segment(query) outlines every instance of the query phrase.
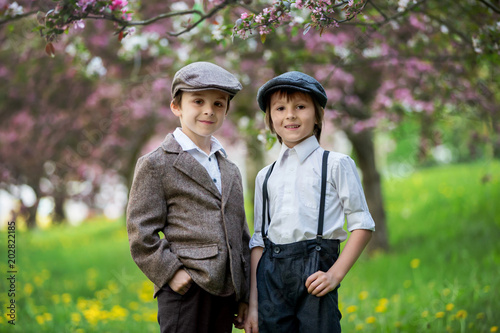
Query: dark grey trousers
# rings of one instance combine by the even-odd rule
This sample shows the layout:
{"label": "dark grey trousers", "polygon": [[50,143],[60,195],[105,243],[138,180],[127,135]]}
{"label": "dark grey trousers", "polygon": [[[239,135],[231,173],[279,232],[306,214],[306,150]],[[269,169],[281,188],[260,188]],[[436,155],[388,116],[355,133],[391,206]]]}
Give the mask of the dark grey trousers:
{"label": "dark grey trousers", "polygon": [[166,284],[157,295],[158,307],[158,321],[161,333],[231,333],[235,313],[237,313],[237,306],[234,295],[226,297],[215,296],[207,292],[194,283],[184,295],[177,294]]}
{"label": "dark grey trousers", "polygon": [[311,240],[282,245],[277,245],[266,240],[265,248],[257,269],[258,306],[259,322],[259,333],[292,333],[296,332],[305,333],[341,333],[340,322],[341,314],[338,308],[338,287],[333,291],[322,297],[310,295],[305,287],[305,282],[310,275],[320,270],[327,272],[338,258],[339,250],[339,242],[335,240],[323,240],[319,243],[315,240]]}

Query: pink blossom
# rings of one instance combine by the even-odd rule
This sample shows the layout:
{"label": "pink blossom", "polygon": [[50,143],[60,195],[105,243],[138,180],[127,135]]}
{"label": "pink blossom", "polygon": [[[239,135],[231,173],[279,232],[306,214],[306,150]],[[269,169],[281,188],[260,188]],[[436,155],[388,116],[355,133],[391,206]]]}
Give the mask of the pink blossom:
{"label": "pink blossom", "polygon": [[91,7],[95,4],[96,0],[79,0],[78,2],[78,6],[84,11],[88,8],[86,7]]}
{"label": "pink blossom", "polygon": [[247,18],[248,18],[248,14],[249,13],[245,12],[241,14],[241,19],[243,19],[243,20]]}
{"label": "pink blossom", "polygon": [[110,9],[114,11],[115,10],[119,9],[120,10],[126,6],[127,6],[128,2],[127,0],[112,0],[112,2],[110,6]]}

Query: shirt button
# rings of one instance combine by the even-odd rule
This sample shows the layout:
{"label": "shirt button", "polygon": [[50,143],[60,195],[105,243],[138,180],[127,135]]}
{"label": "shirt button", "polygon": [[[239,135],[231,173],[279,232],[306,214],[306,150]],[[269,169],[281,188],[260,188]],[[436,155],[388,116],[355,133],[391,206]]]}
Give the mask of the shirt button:
{"label": "shirt button", "polygon": [[277,254],[281,253],[280,252],[280,248],[279,247],[275,247],[274,249],[274,253]]}
{"label": "shirt button", "polygon": [[211,162],[211,158],[208,158],[209,162]]}
{"label": "shirt button", "polygon": [[215,183],[218,181],[214,178],[213,181]]}

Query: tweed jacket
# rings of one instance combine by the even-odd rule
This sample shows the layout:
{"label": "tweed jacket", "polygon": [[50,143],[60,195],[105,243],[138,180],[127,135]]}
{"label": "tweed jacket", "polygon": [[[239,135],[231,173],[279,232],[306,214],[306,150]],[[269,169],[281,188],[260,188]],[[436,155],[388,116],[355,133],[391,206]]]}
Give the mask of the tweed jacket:
{"label": "tweed jacket", "polygon": [[227,296],[234,292],[238,301],[248,302],[249,292],[249,232],[245,217],[241,176],[237,167],[218,152],[216,154],[221,174],[222,195],[218,190],[205,168],[188,153],[183,150],[172,134],[168,134],[159,148],[140,158],[137,163],[127,209],[127,228],[131,254],[134,261],[143,272],[155,285],[154,298],[163,286],[168,283],[178,269],[184,268],[192,278],[194,282],[209,293],[220,296]]}

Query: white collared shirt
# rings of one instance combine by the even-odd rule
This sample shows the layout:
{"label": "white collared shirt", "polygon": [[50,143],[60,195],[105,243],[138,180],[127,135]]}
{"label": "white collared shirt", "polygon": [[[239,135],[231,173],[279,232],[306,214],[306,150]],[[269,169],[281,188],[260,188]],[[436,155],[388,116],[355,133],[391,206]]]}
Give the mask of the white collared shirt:
{"label": "white collared shirt", "polygon": [[212,180],[221,194],[222,190],[221,189],[221,174],[218,163],[215,153],[220,150],[224,157],[226,157],[226,154],[221,144],[215,137],[211,136],[211,150],[209,156],[202,150],[184,133],[183,133],[181,128],[177,128],[173,133],[174,137],[184,151],[185,151],[192,155],[207,171]]}
{"label": "white collared shirt", "polygon": [[[322,159],[324,149],[320,147],[316,138],[312,136],[291,149],[283,145],[280,153],[268,182],[268,191],[270,206],[271,225],[267,227],[269,240],[276,244],[287,244],[304,240],[314,239],[317,234],[321,181]],[[346,220],[348,232],[358,229],[375,230],[375,225],[368,208],[358,173],[354,162],[349,156],[335,152],[330,152],[328,159],[327,185],[325,207],[323,238],[344,241],[347,237],[347,233],[343,228]],[[254,228],[255,232],[250,242],[250,248],[258,246],[264,246],[261,233],[262,213],[262,185],[270,165],[260,171],[256,178],[254,221]]]}

